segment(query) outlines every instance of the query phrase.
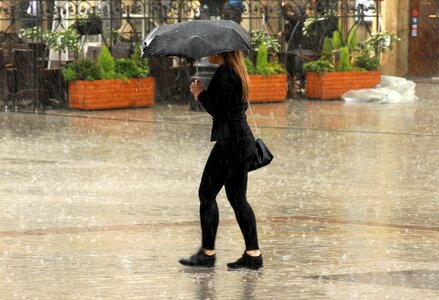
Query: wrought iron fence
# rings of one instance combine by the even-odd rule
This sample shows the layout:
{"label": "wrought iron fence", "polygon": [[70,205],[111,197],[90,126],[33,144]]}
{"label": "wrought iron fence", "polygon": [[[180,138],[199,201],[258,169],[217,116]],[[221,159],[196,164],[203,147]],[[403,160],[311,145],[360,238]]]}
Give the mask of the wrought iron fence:
{"label": "wrought iron fence", "polygon": [[[105,44],[119,57],[128,56],[148,32],[156,26],[164,23],[168,24],[193,19],[231,19],[241,23],[249,31],[261,30],[278,37],[282,45],[280,61],[286,65],[292,78],[301,77],[300,64],[311,57],[318,56],[325,36],[330,35],[333,30],[340,28],[346,33],[357,25],[356,30],[361,26],[361,34],[366,37],[370,31],[379,29],[379,0],[209,0],[65,0],[0,0],[0,104],[18,106],[31,107],[41,108],[65,104],[66,92],[65,85],[59,73],[59,69],[64,64],[80,56],[95,56],[95,46]],[[36,40],[20,38],[18,34],[22,29],[35,27],[37,31],[46,32],[63,31],[75,24],[83,24],[88,20],[98,24],[81,32],[80,51],[63,53],[48,49]]]}

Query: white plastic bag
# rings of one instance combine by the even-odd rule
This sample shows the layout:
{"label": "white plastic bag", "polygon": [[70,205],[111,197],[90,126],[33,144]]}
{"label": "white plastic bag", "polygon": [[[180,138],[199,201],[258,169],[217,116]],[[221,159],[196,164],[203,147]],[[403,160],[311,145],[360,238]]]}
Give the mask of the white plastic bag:
{"label": "white plastic bag", "polygon": [[353,90],[349,91],[342,95],[342,100],[351,103],[371,102],[386,103],[394,103],[413,102],[419,98],[415,95],[415,90],[416,84],[412,81],[400,77],[388,76],[383,75],[381,78],[381,83],[374,88],[370,89]]}

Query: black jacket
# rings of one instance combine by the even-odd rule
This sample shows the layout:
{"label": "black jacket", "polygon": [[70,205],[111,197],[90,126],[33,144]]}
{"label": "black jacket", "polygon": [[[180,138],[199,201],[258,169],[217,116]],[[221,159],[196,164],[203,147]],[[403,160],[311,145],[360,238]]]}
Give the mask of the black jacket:
{"label": "black jacket", "polygon": [[211,141],[221,140],[227,138],[248,135],[252,135],[251,130],[247,122],[245,112],[248,107],[248,103],[242,100],[242,85],[241,80],[237,73],[231,68],[227,66],[221,65],[216,71],[210,82],[208,89],[200,93],[198,97],[199,101],[210,115],[213,117],[213,123],[211,135]]}

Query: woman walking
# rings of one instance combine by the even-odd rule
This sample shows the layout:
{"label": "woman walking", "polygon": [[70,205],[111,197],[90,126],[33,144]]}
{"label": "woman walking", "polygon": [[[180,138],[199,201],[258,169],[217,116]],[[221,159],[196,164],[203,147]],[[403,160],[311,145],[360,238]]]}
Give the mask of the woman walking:
{"label": "woman walking", "polygon": [[255,143],[253,135],[247,122],[245,112],[248,106],[249,83],[243,55],[241,51],[234,51],[208,56],[209,63],[218,64],[219,66],[211,81],[207,91],[199,79],[192,83],[190,87],[191,92],[213,118],[211,140],[216,142],[206,163],[199,188],[200,210],[200,219],[202,235],[202,245],[199,251],[188,258],[178,260],[182,264],[188,266],[199,266],[212,267],[215,263],[215,242],[219,219],[219,215],[216,197],[224,185],[227,197],[233,209],[245,241],[245,253],[236,261],[226,265],[231,269],[238,269],[242,268],[257,269],[263,267],[263,261],[259,248],[255,215],[246,197],[249,166],[249,162],[255,153]]}

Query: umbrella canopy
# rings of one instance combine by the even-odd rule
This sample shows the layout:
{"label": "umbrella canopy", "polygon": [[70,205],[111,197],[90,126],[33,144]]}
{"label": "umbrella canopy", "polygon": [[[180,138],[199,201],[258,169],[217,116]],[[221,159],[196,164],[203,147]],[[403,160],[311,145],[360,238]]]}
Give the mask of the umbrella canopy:
{"label": "umbrella canopy", "polygon": [[234,21],[228,20],[194,20],[168,25],[161,25],[157,27],[146,36],[142,43],[142,57],[149,56],[181,56],[198,60],[203,57],[218,53],[240,50],[250,50],[250,36],[247,31]]}

